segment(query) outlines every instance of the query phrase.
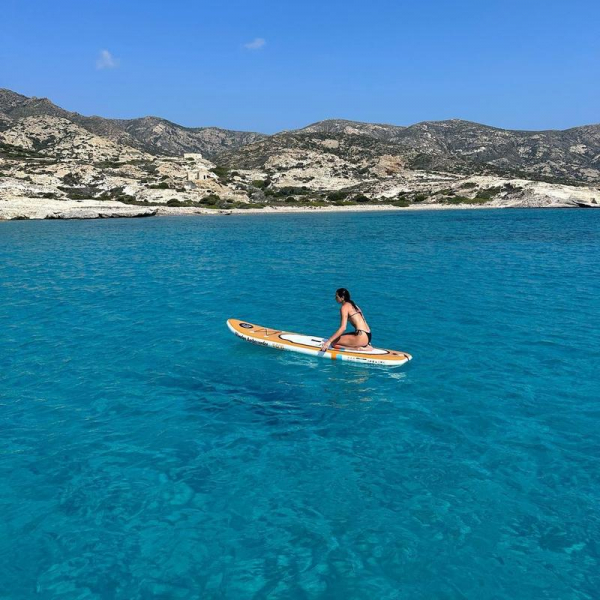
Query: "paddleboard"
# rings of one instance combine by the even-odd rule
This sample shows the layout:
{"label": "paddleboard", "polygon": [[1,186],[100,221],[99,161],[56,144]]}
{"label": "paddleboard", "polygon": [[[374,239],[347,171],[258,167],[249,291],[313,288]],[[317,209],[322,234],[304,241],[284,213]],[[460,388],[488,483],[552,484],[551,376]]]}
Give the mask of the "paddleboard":
{"label": "paddleboard", "polygon": [[272,328],[265,327],[237,319],[228,319],[227,324],[228,328],[237,336],[254,344],[335,360],[351,361],[366,364],[389,366],[399,366],[413,359],[411,355],[403,352],[377,348],[370,350],[347,348],[321,351],[320,347],[326,338],[299,334]]}

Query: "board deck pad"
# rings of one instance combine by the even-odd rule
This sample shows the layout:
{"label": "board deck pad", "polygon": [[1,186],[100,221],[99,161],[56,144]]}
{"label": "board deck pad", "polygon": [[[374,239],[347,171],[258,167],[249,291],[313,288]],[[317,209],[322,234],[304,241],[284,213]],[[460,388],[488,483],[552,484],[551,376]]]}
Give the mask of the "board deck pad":
{"label": "board deck pad", "polygon": [[341,360],[357,362],[365,364],[374,364],[388,366],[399,366],[411,360],[412,356],[404,352],[377,348],[369,350],[357,348],[332,348],[322,352],[320,348],[325,339],[321,337],[300,334],[262,326],[236,319],[228,319],[227,324],[228,328],[237,336],[254,344],[326,358],[333,360]]}

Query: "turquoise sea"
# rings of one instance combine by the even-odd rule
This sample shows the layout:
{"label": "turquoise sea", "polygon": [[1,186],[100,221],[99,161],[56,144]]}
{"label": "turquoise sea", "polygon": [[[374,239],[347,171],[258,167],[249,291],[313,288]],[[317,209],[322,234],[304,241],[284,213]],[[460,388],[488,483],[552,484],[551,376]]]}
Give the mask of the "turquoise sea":
{"label": "turquoise sea", "polygon": [[[0,599],[377,599],[599,599],[600,593],[600,210],[464,210],[459,211],[228,216],[129,220],[0,222]],[[393,370],[329,361],[253,346],[234,337],[224,325],[229,316],[302,333],[331,335],[339,322],[334,290],[347,286],[370,321],[374,344],[413,353],[410,365]]]}

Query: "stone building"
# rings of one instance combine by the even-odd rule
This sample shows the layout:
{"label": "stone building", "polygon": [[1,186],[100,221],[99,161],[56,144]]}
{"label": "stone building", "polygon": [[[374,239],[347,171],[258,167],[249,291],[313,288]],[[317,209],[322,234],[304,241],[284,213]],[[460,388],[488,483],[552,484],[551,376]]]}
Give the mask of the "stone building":
{"label": "stone building", "polygon": [[213,165],[204,159],[200,153],[184,153],[183,156],[187,164],[187,181],[199,181],[211,179],[217,179],[217,177],[210,169]]}

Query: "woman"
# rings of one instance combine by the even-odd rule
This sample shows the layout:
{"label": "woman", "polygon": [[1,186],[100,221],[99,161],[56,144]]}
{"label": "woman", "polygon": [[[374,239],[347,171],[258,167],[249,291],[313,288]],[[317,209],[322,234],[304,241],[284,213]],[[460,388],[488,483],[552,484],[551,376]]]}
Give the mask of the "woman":
{"label": "woman", "polygon": [[[322,344],[321,349],[323,351],[327,350],[332,343],[334,347],[361,348],[368,350],[373,349],[370,345],[371,339],[371,331],[360,308],[352,301],[349,291],[345,288],[341,288],[336,291],[335,300],[342,305],[340,310],[341,320],[340,326],[334,334]],[[354,326],[355,332],[347,334],[344,333],[346,329],[348,321]]]}

